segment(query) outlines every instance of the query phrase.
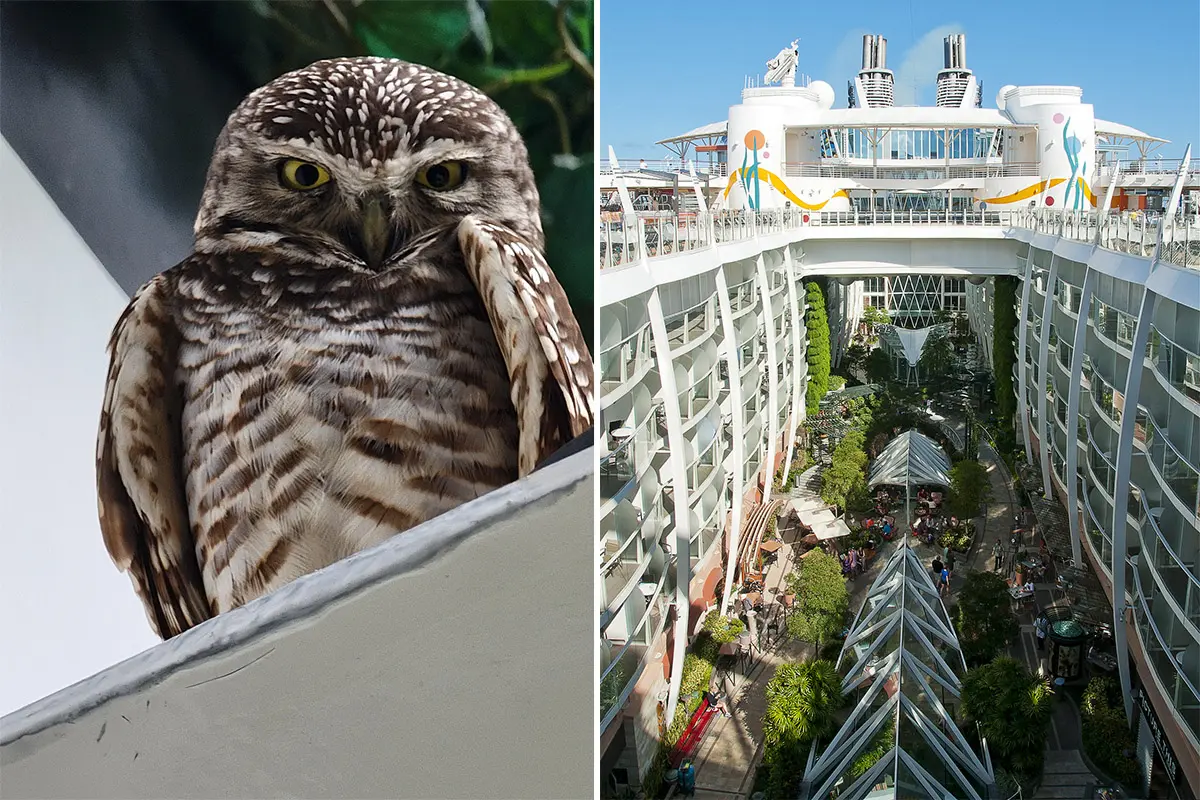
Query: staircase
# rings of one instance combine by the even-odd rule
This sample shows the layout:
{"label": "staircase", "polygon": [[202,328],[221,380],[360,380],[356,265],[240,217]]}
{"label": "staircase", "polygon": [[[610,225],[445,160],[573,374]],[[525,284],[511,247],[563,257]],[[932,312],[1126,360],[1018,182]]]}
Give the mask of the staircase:
{"label": "staircase", "polygon": [[1031,800],[1061,800],[1069,798],[1073,800],[1083,800],[1093,798],[1097,784],[1096,780],[1083,761],[1078,750],[1047,750],[1042,782],[1035,793],[1031,796]]}

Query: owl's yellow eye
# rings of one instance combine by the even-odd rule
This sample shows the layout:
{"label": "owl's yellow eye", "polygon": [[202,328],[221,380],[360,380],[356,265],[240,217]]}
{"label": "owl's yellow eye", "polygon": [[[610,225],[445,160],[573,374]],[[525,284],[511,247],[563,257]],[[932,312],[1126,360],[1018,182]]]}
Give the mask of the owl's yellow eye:
{"label": "owl's yellow eye", "polygon": [[416,181],[423,186],[440,191],[454,189],[461,185],[466,180],[468,169],[466,163],[461,161],[447,161],[427,167],[419,171],[416,176]]}
{"label": "owl's yellow eye", "polygon": [[320,165],[296,159],[289,159],[282,164],[280,170],[280,182],[285,188],[302,191],[314,189],[330,181],[331,177],[328,171]]}

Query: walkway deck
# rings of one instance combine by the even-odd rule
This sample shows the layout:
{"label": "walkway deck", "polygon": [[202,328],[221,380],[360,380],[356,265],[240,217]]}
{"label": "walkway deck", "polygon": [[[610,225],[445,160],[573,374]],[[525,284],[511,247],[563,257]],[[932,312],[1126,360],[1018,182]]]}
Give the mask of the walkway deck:
{"label": "walkway deck", "polygon": [[[755,772],[762,756],[762,720],[766,705],[765,688],[777,665],[814,657],[814,646],[779,635],[765,647],[744,675],[737,671],[725,679],[734,717],[717,719],[697,751],[696,797],[705,800],[746,800],[751,794]],[[1060,696],[1048,738],[1045,777],[1035,799],[1091,798],[1099,783],[1080,758],[1080,723],[1077,709],[1069,698]],[[980,459],[987,467],[992,486],[992,501],[987,505],[981,535],[952,578],[947,605],[952,609],[967,570],[994,570],[993,545],[996,541],[1007,547],[1017,510],[1016,493],[1002,459],[985,443],[980,443]],[[867,572],[850,581],[850,607],[857,610],[896,542],[884,542]],[[1027,664],[1034,672],[1043,670],[1034,638],[1031,613],[1022,617],[1021,636],[1009,653]],[[795,563],[791,548],[782,548],[780,559],[765,572],[765,597],[774,598]],[[802,475],[796,495],[811,492],[818,484],[820,467],[813,467]],[[1051,584],[1036,585],[1036,605],[1043,607],[1052,603]],[[917,551],[923,563],[929,564],[941,549],[918,544]],[[963,422],[946,418],[945,424],[961,443]]]}

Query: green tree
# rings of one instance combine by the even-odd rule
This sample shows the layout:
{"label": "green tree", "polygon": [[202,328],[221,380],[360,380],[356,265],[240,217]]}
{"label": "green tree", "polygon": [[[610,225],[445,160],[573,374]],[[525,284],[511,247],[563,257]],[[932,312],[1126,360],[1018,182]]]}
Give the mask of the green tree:
{"label": "green tree", "polygon": [[788,615],[788,634],[800,640],[813,642],[820,648],[822,642],[839,634],[843,628],[849,604],[849,595],[839,559],[822,551],[810,552],[799,564],[796,571],[787,576],[788,591],[797,596],[795,613]]}
{"label": "green tree", "polygon": [[960,709],[967,720],[978,724],[995,762],[1026,779],[1039,776],[1043,766],[1046,738],[1053,710],[1053,694],[1046,679],[1032,675],[1023,664],[1009,657],[1000,657],[987,664],[968,670],[963,680]]}
{"label": "green tree", "polygon": [[866,359],[865,368],[868,380],[872,383],[885,384],[891,381],[894,373],[891,359],[882,348],[874,348]]}
{"label": "green tree", "polygon": [[828,391],[831,362],[830,334],[824,296],[820,286],[815,282],[809,282],[806,286],[806,300],[808,307],[806,314],[807,340],[807,351],[806,355],[809,367],[809,378],[806,393],[806,406],[809,414],[815,413],[819,408],[819,403]]}
{"label": "green tree", "polygon": [[869,459],[864,451],[865,441],[863,432],[856,428],[851,428],[833,451],[829,468],[822,472],[822,485],[821,496],[823,501],[839,508],[845,508],[849,497],[854,493],[858,484],[865,484],[865,469]]}
{"label": "green tree", "polygon": [[929,338],[923,347],[919,362],[922,377],[927,380],[932,377],[945,375],[949,372],[953,364],[953,348],[949,336],[942,335]]}
{"label": "green tree", "polygon": [[947,502],[948,511],[963,519],[969,519],[981,514],[982,504],[991,500],[991,483],[987,470],[980,462],[964,459],[953,465],[949,473],[950,480],[949,495]]}
{"label": "green tree", "polygon": [[995,278],[993,341],[994,386],[998,417],[1009,425],[1016,412],[1016,398],[1014,394],[1012,373],[1016,358],[1015,354],[1017,318],[1017,278],[1013,276],[1000,276]]}
{"label": "green tree", "polygon": [[763,720],[764,739],[771,744],[808,743],[833,731],[835,712],[843,706],[841,678],[832,662],[824,659],[800,663],[785,663],[777,667],[766,688],[766,709]]}
{"label": "green tree", "polygon": [[1000,575],[990,572],[969,572],[957,597],[955,620],[960,645],[967,664],[973,666],[984,664],[1006,651],[1009,644],[1016,640],[1019,633],[1019,624],[1011,609],[1007,583]]}
{"label": "green tree", "polygon": [[825,659],[810,662],[781,664],[776,670],[766,687],[766,709],[763,720],[764,744],[763,768],[767,771],[765,794],[771,798],[793,797],[802,775],[809,746],[814,739],[829,735],[835,727],[835,715],[844,703],[840,678],[833,663]]}
{"label": "green tree", "polygon": [[860,380],[865,373],[868,354],[868,350],[863,344],[855,343],[850,345],[843,357],[841,363],[841,369],[856,380]]}
{"label": "green tree", "polygon": [[868,336],[874,336],[877,327],[881,325],[891,324],[891,320],[888,311],[884,308],[873,306],[867,306],[864,311],[861,321],[868,327]]}

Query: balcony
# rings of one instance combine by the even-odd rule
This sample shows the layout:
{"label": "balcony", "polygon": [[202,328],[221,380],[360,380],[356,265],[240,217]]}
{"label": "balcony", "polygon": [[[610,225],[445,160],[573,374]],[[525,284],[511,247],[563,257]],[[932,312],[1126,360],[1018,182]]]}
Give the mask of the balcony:
{"label": "balcony", "polygon": [[1156,328],[1152,328],[1153,338],[1153,345],[1150,349],[1150,355],[1153,366],[1169,385],[1182,395],[1200,406],[1200,355],[1195,354],[1179,346],[1163,335]]}
{"label": "balcony", "polygon": [[600,494],[602,502],[619,497],[643,471],[665,434],[665,420],[661,405],[653,408],[635,430],[619,429],[609,434],[609,442],[612,450],[600,458]]}
{"label": "balcony", "polygon": [[731,313],[734,318],[739,317],[742,313],[752,309],[757,305],[758,297],[755,276],[727,289],[731,307]]}
{"label": "balcony", "polygon": [[668,348],[675,354],[692,344],[707,338],[716,327],[716,297],[711,297],[686,310],[669,316],[664,319],[667,334]]}
{"label": "balcony", "polygon": [[637,331],[616,344],[600,352],[599,357],[600,381],[601,397],[629,383],[634,377],[654,364],[654,354],[650,326],[647,322]]}

